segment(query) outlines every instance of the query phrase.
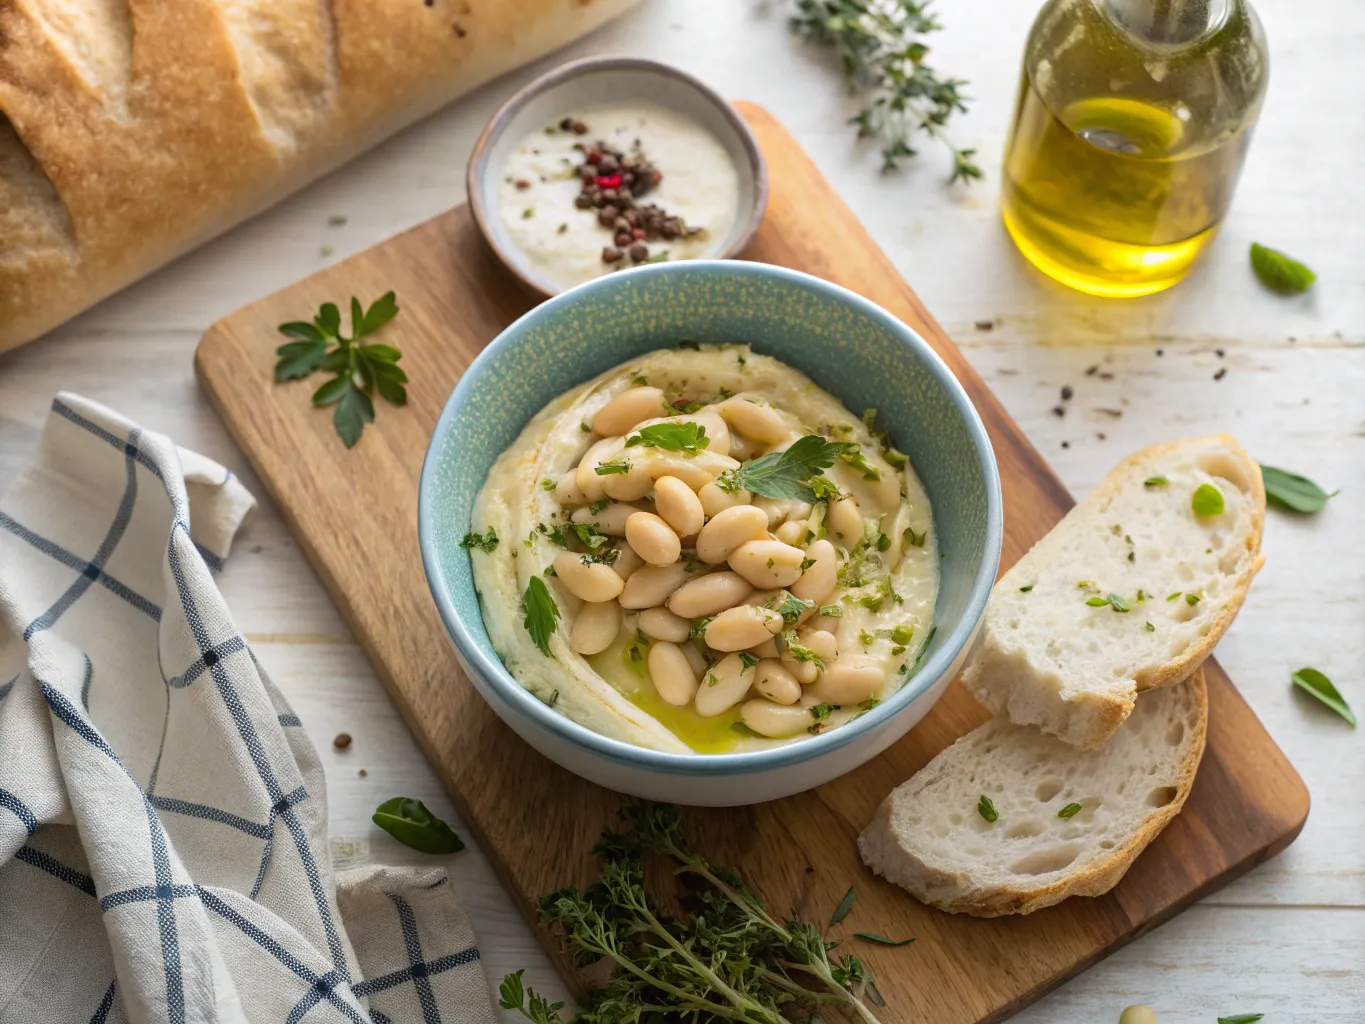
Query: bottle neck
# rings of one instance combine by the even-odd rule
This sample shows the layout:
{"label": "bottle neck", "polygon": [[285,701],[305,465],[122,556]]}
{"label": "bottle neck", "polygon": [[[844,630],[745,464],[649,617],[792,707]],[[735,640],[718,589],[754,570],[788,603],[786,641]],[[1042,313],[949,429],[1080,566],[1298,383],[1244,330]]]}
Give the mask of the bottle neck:
{"label": "bottle neck", "polygon": [[1186,45],[1216,31],[1224,24],[1234,8],[1242,0],[1100,0],[1100,6],[1112,20],[1130,34],[1148,43],[1170,46]]}

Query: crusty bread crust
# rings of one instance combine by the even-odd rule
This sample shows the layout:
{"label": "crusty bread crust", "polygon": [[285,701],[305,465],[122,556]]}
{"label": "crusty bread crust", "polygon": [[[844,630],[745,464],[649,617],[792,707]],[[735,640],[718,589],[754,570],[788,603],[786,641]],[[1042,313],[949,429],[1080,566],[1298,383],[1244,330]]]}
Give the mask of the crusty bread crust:
{"label": "crusty bread crust", "polygon": [[[1258,463],[1242,448],[1234,436],[1225,433],[1149,446],[1121,460],[1088,496],[1067,515],[1084,515],[1120,492],[1138,466],[1158,462],[1168,454],[1190,446],[1216,446],[1237,464],[1250,499],[1251,528],[1245,539],[1245,549],[1251,556],[1208,631],[1179,655],[1150,672],[1139,673],[1131,685],[1098,687],[1069,700],[1057,700],[1050,713],[1056,721],[1044,724],[1033,718],[1025,719],[1085,750],[1102,746],[1131,714],[1138,693],[1184,681],[1206,660],[1238,614],[1254,578],[1265,562],[1261,549],[1266,503],[1263,478]],[[994,713],[1012,717],[1011,704],[1037,698],[1030,670],[991,642],[989,613],[980,652],[963,675],[963,681]],[[1020,584],[1012,569],[997,582],[996,589],[1014,590]]]}
{"label": "crusty bread crust", "polygon": [[391,134],[497,75],[563,45],[618,14],[638,0],[501,0],[496,4],[451,0],[237,0],[133,0],[96,4],[88,0],[0,0],[0,351],[28,341],[188,249],[253,215]]}
{"label": "crusty bread crust", "polygon": [[944,911],[987,918],[1013,914],[1028,914],[1074,896],[1097,896],[1106,893],[1118,883],[1135,860],[1180,811],[1191,790],[1205,746],[1208,716],[1207,690],[1202,667],[1189,679],[1198,714],[1193,738],[1179,772],[1175,798],[1151,816],[1141,828],[1097,863],[1086,869],[1034,888],[1002,887],[976,887],[964,872],[951,871],[926,863],[899,842],[893,824],[893,794],[881,803],[873,819],[858,840],[863,860],[877,873],[905,888],[919,900]]}

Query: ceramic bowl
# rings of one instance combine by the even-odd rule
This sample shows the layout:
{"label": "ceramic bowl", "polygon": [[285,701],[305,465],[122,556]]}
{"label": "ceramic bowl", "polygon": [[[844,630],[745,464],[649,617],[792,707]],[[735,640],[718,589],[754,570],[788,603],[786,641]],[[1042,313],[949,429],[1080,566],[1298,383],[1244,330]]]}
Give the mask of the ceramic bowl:
{"label": "ceramic bowl", "polygon": [[765,161],[747,124],[721,96],[697,79],[669,65],[639,58],[605,57],[577,60],[553,69],[516,93],[495,113],[475,145],[467,169],[467,191],[470,208],[480,232],[496,256],[530,289],[546,297],[561,291],[533,267],[508,232],[499,211],[498,188],[507,156],[530,134],[590,107],[619,102],[624,97],[673,110],[702,126],[720,142],[739,174],[738,202],[728,234],[716,240],[709,256],[724,258],[735,256],[750,240],[763,216],[767,198],[767,173]]}
{"label": "ceramic bowl", "polygon": [[[432,594],[470,681],[501,718],[532,746],[562,766],[601,785],[638,796],[693,805],[735,805],[765,801],[815,787],[873,758],[917,723],[939,698],[970,652],[997,569],[1002,536],[1002,509],[998,473],[991,445],[972,403],[951,371],[919,335],[878,306],[840,287],[795,271],[742,261],[694,261],[633,268],[574,288],[530,311],[501,333],[473,362],[447,401],[429,446],[419,486],[419,542]],[[469,526],[474,499],[495,459],[515,439],[527,421],[554,398],[613,366],[680,341],[744,342],[801,370],[855,411],[874,406],[897,447],[909,455],[931,501],[942,558],[934,637],[918,672],[882,704],[838,729],[772,749],[728,754],[665,754],[604,737],[566,718],[523,689],[506,669],[485,633],[469,555],[458,545]]]}

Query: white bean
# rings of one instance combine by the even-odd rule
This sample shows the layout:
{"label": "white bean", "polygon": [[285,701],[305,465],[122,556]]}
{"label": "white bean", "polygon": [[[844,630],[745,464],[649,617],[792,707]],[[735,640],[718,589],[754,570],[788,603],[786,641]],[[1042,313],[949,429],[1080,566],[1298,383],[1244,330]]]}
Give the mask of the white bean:
{"label": "white bean", "polygon": [[630,546],[626,541],[622,540],[616,545],[619,552],[617,559],[612,565],[612,569],[624,581],[628,580],[633,573],[644,565],[644,561]]}
{"label": "white bean", "polygon": [[775,659],[779,657],[779,652],[774,638],[769,638],[751,649],[751,653],[760,658],[765,659]]}
{"label": "white bean", "polygon": [[620,501],[634,501],[644,497],[654,488],[653,479],[647,467],[636,460],[628,459],[629,469],[624,473],[609,474],[601,478],[603,490],[607,496]]}
{"label": "white bean", "polygon": [[687,640],[691,629],[691,620],[678,616],[662,605],[642,611],[639,617],[639,629],[653,639],[679,644]]}
{"label": "white bean", "polygon": [[581,608],[572,628],[570,643],[571,650],[582,655],[596,654],[608,648],[619,633],[622,621],[621,607],[614,600],[596,603],[585,603]]}
{"label": "white bean", "polygon": [[731,429],[750,439],[769,444],[778,444],[791,438],[792,431],[783,416],[770,406],[736,398],[719,403],[712,408],[726,420]]}
{"label": "white bean", "polygon": [[795,704],[802,695],[802,687],[795,677],[780,660],[773,658],[764,658],[756,668],[754,687],[758,693],[781,705]]}
{"label": "white bean", "polygon": [[726,509],[742,505],[748,505],[752,500],[752,494],[746,489],[739,489],[732,493],[723,490],[713,482],[708,482],[698,490],[698,495],[705,513],[709,517],[714,517]]}
{"label": "white bean", "polygon": [[656,387],[642,386],[631,388],[615,396],[596,413],[591,424],[594,432],[605,437],[622,435],[641,422],[657,416],[660,411],[667,408],[663,391]]}
{"label": "white bean", "polygon": [[581,556],[573,552],[565,551],[557,555],[553,563],[556,575],[569,591],[585,602],[596,603],[613,600],[621,594],[625,583],[608,565],[584,562]]}
{"label": "white bean", "polygon": [[707,645],[714,650],[728,652],[745,650],[763,642],[782,630],[783,622],[782,616],[774,611],[747,605],[740,605],[719,613],[706,628],[704,638]]}
{"label": "white bean", "polygon": [[689,642],[680,645],[682,650],[695,674],[699,678],[704,674],[709,666],[706,657],[695,643]]}
{"label": "white bean", "polygon": [[707,672],[697,692],[694,704],[698,714],[704,717],[714,717],[730,709],[746,695],[754,677],[754,668],[744,664],[738,653],[732,653],[723,658]]}
{"label": "white bean", "polygon": [[800,546],[807,532],[807,523],[803,520],[789,520],[781,525],[775,532],[776,539],[793,546]]}
{"label": "white bean", "polygon": [[734,572],[714,572],[687,582],[668,599],[668,609],[676,615],[689,620],[714,615],[740,604],[752,589],[749,583]]}
{"label": "white bean", "polygon": [[777,540],[766,539],[747,541],[732,551],[728,558],[729,566],[755,586],[764,588],[787,587],[796,582],[801,576],[801,564],[805,556],[801,549],[785,544]]}
{"label": "white bean", "polygon": [[813,629],[811,630],[802,630],[798,635],[799,642],[819,658],[827,662],[834,660],[838,653],[838,645],[836,635],[824,630]]}
{"label": "white bean", "polygon": [[659,641],[650,646],[647,663],[650,676],[659,695],[668,704],[681,707],[687,705],[698,692],[698,678],[682,648],[673,642]]}
{"label": "white bean", "polygon": [[681,544],[678,536],[660,516],[648,512],[636,512],[626,522],[626,539],[633,549],[651,565],[671,565],[680,558]]}
{"label": "white bean", "polygon": [[788,651],[783,651],[781,657],[783,663],[802,686],[809,686],[816,682],[820,674],[820,668],[818,663],[814,661],[798,661],[790,655]]}
{"label": "white bean", "polygon": [[656,512],[681,538],[699,534],[705,523],[705,515],[702,503],[695,492],[684,481],[672,476],[662,476],[654,482]]}
{"label": "white bean", "polygon": [[794,499],[778,499],[761,496],[753,500],[754,505],[764,510],[769,519],[769,528],[774,529],[788,521],[805,521],[811,513],[812,507],[809,503]]}
{"label": "white bean", "polygon": [[872,695],[883,687],[886,681],[884,672],[879,662],[870,656],[856,654],[840,658],[826,667],[811,690],[822,701],[845,706],[854,705]]}
{"label": "white bean", "polygon": [[572,522],[596,526],[603,533],[613,536],[624,536],[626,524],[630,516],[642,510],[634,505],[613,502],[593,513],[591,507],[576,509],[570,516]]}
{"label": "white bean", "polygon": [[834,547],[828,540],[820,539],[811,543],[805,550],[805,557],[812,560],[814,564],[805,569],[799,579],[789,587],[793,595],[802,600],[822,602],[831,595],[837,584],[837,554]]}
{"label": "white bean", "polygon": [[863,522],[856,500],[851,497],[846,497],[831,505],[825,519],[827,535],[845,549],[850,549],[861,539],[863,532]]}
{"label": "white bean", "polygon": [[562,475],[554,491],[556,500],[563,506],[575,508],[588,504],[589,500],[577,483],[576,470],[571,470]]}
{"label": "white bean", "polygon": [[635,571],[626,582],[625,588],[620,595],[620,602],[623,608],[633,610],[649,608],[660,605],[688,579],[688,568],[684,563],[677,562],[666,566],[646,566]]}
{"label": "white bean", "polygon": [[716,514],[700,531],[697,541],[697,554],[704,562],[716,564],[726,561],[734,550],[747,541],[765,537],[768,525],[766,514],[750,504],[726,509]]}
{"label": "white bean", "polygon": [[740,716],[745,725],[760,735],[771,738],[781,738],[795,735],[807,730],[814,722],[806,707],[782,706],[766,699],[756,698],[748,701],[741,707]]}
{"label": "white bean", "polygon": [[610,460],[625,449],[622,439],[618,437],[607,437],[597,442],[584,454],[575,471],[575,479],[579,489],[589,502],[596,502],[605,496],[604,477],[596,473],[596,469],[600,463]]}

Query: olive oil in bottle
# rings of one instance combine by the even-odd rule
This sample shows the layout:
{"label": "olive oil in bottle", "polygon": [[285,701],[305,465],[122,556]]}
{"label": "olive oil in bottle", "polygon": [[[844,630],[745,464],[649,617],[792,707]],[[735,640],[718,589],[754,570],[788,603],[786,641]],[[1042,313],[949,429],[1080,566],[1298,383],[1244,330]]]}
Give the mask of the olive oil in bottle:
{"label": "olive oil in bottle", "polygon": [[1028,40],[1015,115],[1004,163],[1002,213],[1007,229],[1024,255],[1045,273],[1078,290],[1106,296],[1133,296],[1159,291],[1179,281],[1211,239],[1229,206],[1263,95],[1268,68],[1260,24],[1245,0],[1049,0],[1038,17]]}

